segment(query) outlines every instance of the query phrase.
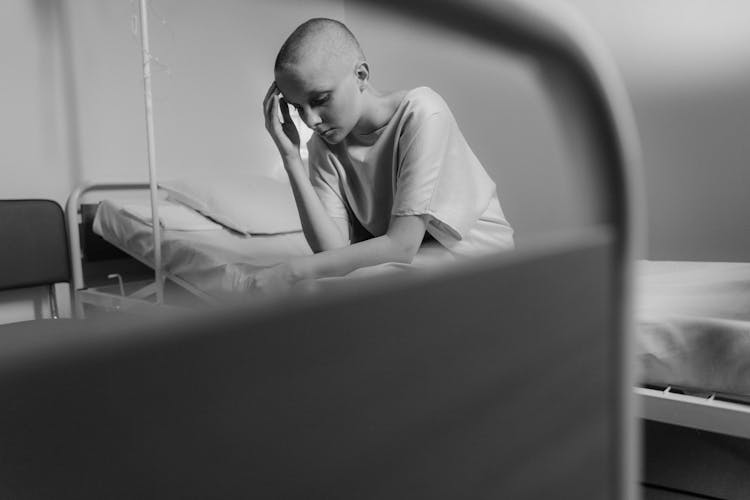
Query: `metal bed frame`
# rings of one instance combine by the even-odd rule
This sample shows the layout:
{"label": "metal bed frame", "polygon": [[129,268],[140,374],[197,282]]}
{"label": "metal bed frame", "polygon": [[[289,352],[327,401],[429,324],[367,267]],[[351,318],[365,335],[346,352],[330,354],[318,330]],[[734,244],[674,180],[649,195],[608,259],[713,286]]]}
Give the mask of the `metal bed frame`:
{"label": "metal bed frame", "polygon": [[700,396],[687,393],[682,388],[671,386],[667,386],[663,388],[643,387],[635,387],[635,393],[639,401],[642,417],[650,420],[702,430],[715,433],[728,435],[745,439],[750,439],[750,400],[746,401],[736,395],[726,394],[718,392],[708,392]]}
{"label": "metal bed frame", "polygon": [[[165,308],[173,308],[178,311],[178,306],[157,302],[156,297],[156,288],[155,281],[143,284],[130,293],[126,293],[119,275],[111,275],[120,281],[120,285],[116,292],[107,291],[110,287],[87,287],[84,281],[80,226],[81,222],[81,202],[86,194],[98,192],[148,190],[150,186],[146,183],[121,182],[123,183],[109,182],[111,183],[89,183],[76,187],[67,200],[65,214],[70,252],[70,266],[72,278],[72,309],[76,317],[84,317],[84,304],[111,311],[126,311],[149,314]],[[163,269],[163,277],[169,280],[200,299],[210,304],[215,302],[212,297],[178,276]],[[153,268],[153,262],[148,262],[138,257],[133,257],[144,265]],[[114,245],[123,252],[128,253],[124,248]]]}

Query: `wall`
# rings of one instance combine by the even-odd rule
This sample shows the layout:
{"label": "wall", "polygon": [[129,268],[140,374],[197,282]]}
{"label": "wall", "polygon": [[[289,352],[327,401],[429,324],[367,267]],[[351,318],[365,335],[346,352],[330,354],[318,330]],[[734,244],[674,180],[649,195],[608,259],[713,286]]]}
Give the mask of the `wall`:
{"label": "wall", "polygon": [[[705,0],[631,0],[627,2],[592,0],[568,0],[600,35],[619,68],[631,97],[642,142],[648,225],[647,257],[655,259],[748,261],[750,253],[750,197],[746,194],[750,181],[750,124],[750,6],[739,0],[718,3]],[[354,2],[347,2],[346,19],[360,39],[372,64],[374,83],[388,89],[428,84],[440,92],[450,104],[466,137],[487,168],[495,172],[504,208],[520,233],[574,225],[581,214],[576,189],[566,174],[557,131],[552,126],[529,68],[514,60],[438,30],[425,29]]]}
{"label": "wall", "polygon": [[[11,0],[3,2],[0,56],[9,65],[0,101],[4,116],[0,128],[5,145],[0,153],[0,164],[6,174],[0,187],[0,197],[45,196],[63,203],[74,185],[91,180],[147,180],[144,105],[140,39],[131,26],[138,11],[138,2],[87,0]],[[154,64],[153,88],[159,174],[161,178],[216,169],[272,172],[280,165],[274,148],[264,129],[260,103],[273,77],[272,68],[275,51],[292,26],[314,15],[343,17],[342,1],[320,2],[254,0],[225,0],[219,3],[192,0],[151,0],[151,51],[161,64]]]}
{"label": "wall", "polygon": [[601,34],[620,67],[631,94],[643,144],[649,220],[649,257],[658,259],[749,261],[750,252],[750,203],[746,188],[750,185],[750,85],[750,4],[741,0],[714,2],[703,0],[631,0],[627,2],[588,0],[571,0]]}

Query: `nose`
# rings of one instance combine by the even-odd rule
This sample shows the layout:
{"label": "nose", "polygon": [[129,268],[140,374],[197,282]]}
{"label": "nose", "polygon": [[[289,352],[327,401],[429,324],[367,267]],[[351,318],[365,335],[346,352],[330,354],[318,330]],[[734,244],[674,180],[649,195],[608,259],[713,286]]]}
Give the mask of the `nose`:
{"label": "nose", "polygon": [[304,122],[309,128],[314,130],[317,126],[321,124],[322,122],[320,115],[311,108],[306,106],[301,109],[301,117]]}

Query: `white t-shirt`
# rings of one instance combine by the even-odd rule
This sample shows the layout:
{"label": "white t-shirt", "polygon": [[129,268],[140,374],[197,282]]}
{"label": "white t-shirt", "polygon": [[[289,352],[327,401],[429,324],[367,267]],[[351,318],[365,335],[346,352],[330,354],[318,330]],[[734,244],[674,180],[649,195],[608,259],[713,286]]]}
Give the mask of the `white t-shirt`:
{"label": "white t-shirt", "polygon": [[391,216],[418,215],[426,217],[428,233],[455,256],[480,255],[513,248],[513,230],[505,218],[498,200],[496,186],[468,145],[445,101],[434,91],[424,86],[408,91],[387,125],[369,134],[349,136],[339,144],[330,145],[315,135],[308,143],[311,182],[330,217],[346,220],[355,227],[360,224],[371,236],[380,236],[387,232]]}

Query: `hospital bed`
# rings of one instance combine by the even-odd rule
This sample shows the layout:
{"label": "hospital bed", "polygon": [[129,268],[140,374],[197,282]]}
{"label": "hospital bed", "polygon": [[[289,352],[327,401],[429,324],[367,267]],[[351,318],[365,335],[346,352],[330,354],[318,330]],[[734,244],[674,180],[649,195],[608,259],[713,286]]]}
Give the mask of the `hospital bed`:
{"label": "hospital bed", "polygon": [[[224,293],[233,291],[226,283],[248,275],[254,270],[270,266],[292,256],[306,255],[312,253],[301,231],[270,235],[247,235],[219,226],[196,212],[195,216],[216,227],[206,230],[173,230],[165,226],[162,238],[163,272],[168,281],[178,286],[167,289],[167,305],[179,305],[191,307],[197,303],[215,303]],[[75,309],[81,314],[85,304],[106,309],[147,311],[165,305],[154,302],[155,288],[153,279],[142,279],[127,291],[127,273],[114,266],[110,275],[119,280],[108,285],[88,286],[84,283],[84,267],[89,259],[82,243],[100,237],[151,269],[155,268],[153,235],[151,223],[135,217],[127,209],[134,206],[149,210],[148,202],[119,202],[115,199],[107,199],[96,205],[95,218],[84,216],[93,212],[82,210],[82,203],[87,195],[101,195],[111,192],[126,193],[148,190],[148,184],[130,183],[92,183],[78,187],[69,197],[66,214],[71,251]]]}

